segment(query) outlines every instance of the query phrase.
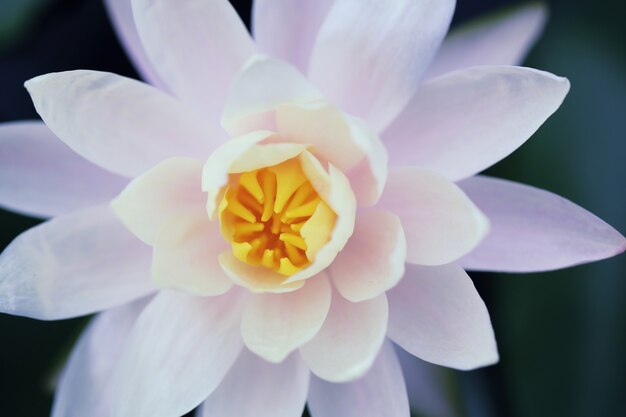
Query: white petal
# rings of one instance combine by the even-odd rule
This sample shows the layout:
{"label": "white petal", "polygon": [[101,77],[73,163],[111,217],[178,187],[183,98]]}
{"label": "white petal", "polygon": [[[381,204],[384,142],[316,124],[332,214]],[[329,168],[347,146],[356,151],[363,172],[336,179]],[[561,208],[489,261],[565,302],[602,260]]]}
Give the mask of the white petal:
{"label": "white petal", "polygon": [[72,149],[90,161],[120,175],[131,177],[137,176],[166,158],[175,156],[206,157],[224,138],[224,134],[219,127],[198,116],[191,110],[170,96],[146,84],[113,74],[93,71],[79,70],[44,75],[28,80],[25,85],[30,94],[36,109],[51,130]]}
{"label": "white petal", "polygon": [[140,297],[156,290],[149,279],[150,257],[150,248],[139,241],[125,229],[108,207],[95,207],[54,218],[21,234],[0,254],[0,312],[47,320],[61,319],[85,315],[121,304]]}
{"label": "white petal", "polygon": [[64,144],[40,121],[24,121],[0,124],[0,206],[27,214],[44,217],[52,216],[108,202],[124,187],[128,180],[93,165],[75,153]]}
{"label": "white petal", "polygon": [[228,247],[220,232],[218,222],[209,222],[205,210],[201,210],[197,213],[190,213],[175,217],[165,224],[157,236],[155,242],[152,263],[152,279],[158,286],[180,289],[196,295],[211,296],[223,294],[231,288],[233,284],[221,267],[218,261],[219,254]]}
{"label": "white petal", "polygon": [[312,417],[410,417],[409,403],[401,367],[391,344],[387,342],[383,346],[371,369],[361,378],[352,382],[337,384],[327,382],[314,377],[312,378],[308,404]]}
{"label": "white petal", "polygon": [[157,417],[181,416],[195,408],[217,388],[237,358],[242,348],[239,326],[240,310],[237,292],[230,292],[222,296],[208,298],[192,296],[177,292],[162,291],[143,311],[132,331],[113,378],[114,385],[112,417],[144,416]]}
{"label": "white petal", "polygon": [[293,351],[312,339],[322,326],[330,307],[331,301],[331,289],[326,273],[321,273],[307,281],[303,288],[296,291],[280,294],[260,294],[252,295],[244,307],[241,325],[243,341],[249,349],[266,360],[272,362],[281,362]]}
{"label": "white petal", "polygon": [[387,328],[388,308],[386,295],[382,294],[373,299],[357,303],[350,302],[334,291],[329,313],[321,329],[312,340],[300,348],[300,353],[312,372],[322,379],[332,382],[344,382],[356,379],[366,373],[371,367],[384,341]]}
{"label": "white petal", "polygon": [[408,167],[392,170],[379,206],[397,214],[400,218],[407,242],[407,262],[425,265],[439,265],[451,262],[470,252],[488,232],[489,223],[486,217],[480,212],[466,195],[454,184],[440,175],[428,170]]}
{"label": "white petal", "polygon": [[367,120],[374,129],[380,131],[401,111],[413,94],[447,31],[454,10],[455,0],[336,0],[320,30],[311,58],[309,75],[312,82],[321,88],[326,95],[343,110]]}
{"label": "white petal", "polygon": [[526,55],[541,33],[547,19],[547,7],[541,3],[530,3],[504,11],[498,11],[470,22],[452,31],[444,41],[433,61],[425,78],[430,79],[460,69],[483,65],[517,65],[521,64]]}
{"label": "white petal", "polygon": [[396,287],[387,293],[389,301],[389,337],[408,352],[420,358],[433,363],[458,369],[467,370],[493,364],[498,361],[497,348],[488,312],[484,303],[477,292],[470,278],[461,267],[453,264],[434,267],[407,265],[407,274]]}
{"label": "white petal", "polygon": [[144,47],[158,73],[175,95],[194,107],[206,117],[215,120],[219,115],[224,105],[229,85],[237,72],[255,50],[255,46],[248,32],[230,3],[225,0],[187,0],[182,2],[177,0],[132,0],[136,26]]}
{"label": "white petal", "polygon": [[626,239],[608,224],[582,208],[563,198],[544,190],[500,179],[479,176],[464,180],[459,185],[488,216],[492,225],[492,230],[482,243],[472,252],[459,261],[467,269],[512,272],[533,272],[557,269],[608,258],[626,251]]}
{"label": "white petal", "polygon": [[392,213],[380,210],[373,210],[360,212],[357,217],[354,233],[345,248],[330,266],[331,276],[334,284],[343,297],[353,302],[357,302],[373,298],[395,286],[403,275],[406,255],[406,242],[399,218]]}
{"label": "white petal", "polygon": [[112,394],[111,377],[113,370],[123,351],[126,341],[134,323],[147,302],[143,299],[99,314],[84,332],[74,348],[62,374],[55,395],[52,417],[110,417]]}
{"label": "white petal", "polygon": [[244,350],[241,355],[219,387],[204,403],[200,409],[200,417],[300,417],[304,410],[309,384],[310,373],[298,355],[292,355],[280,364],[272,364],[264,361],[248,351]]}
{"label": "white petal", "polygon": [[312,48],[320,28],[334,0],[256,0],[253,4],[253,19],[252,24],[254,37],[261,51],[275,57],[291,63],[302,71],[306,73]]}
{"label": "white petal", "polygon": [[201,184],[203,163],[197,160],[189,158],[172,158],[162,162],[142,175],[133,180],[111,204],[115,212],[129,230],[145,242],[152,245],[164,224],[172,218],[185,213],[203,213],[206,200],[206,194],[202,192]]}
{"label": "white petal", "polygon": [[391,165],[416,165],[434,170],[454,181],[468,177],[487,168],[507,156],[525,142],[560,106],[569,90],[569,80],[548,73],[528,68],[516,67],[476,67],[455,72],[425,83],[400,115],[381,136],[388,147]]}

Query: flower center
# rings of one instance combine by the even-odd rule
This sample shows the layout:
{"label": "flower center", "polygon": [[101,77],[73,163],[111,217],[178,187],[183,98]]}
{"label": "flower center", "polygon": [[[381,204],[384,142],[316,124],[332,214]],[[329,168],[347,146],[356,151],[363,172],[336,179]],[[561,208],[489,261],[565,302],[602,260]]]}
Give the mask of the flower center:
{"label": "flower center", "polygon": [[250,265],[272,269],[285,276],[291,276],[312,263],[319,248],[329,241],[337,216],[320,197],[303,171],[298,158],[294,158],[276,165],[238,174],[231,174],[229,183],[219,206],[219,215],[222,233],[225,239],[231,243],[233,252],[236,258]]}

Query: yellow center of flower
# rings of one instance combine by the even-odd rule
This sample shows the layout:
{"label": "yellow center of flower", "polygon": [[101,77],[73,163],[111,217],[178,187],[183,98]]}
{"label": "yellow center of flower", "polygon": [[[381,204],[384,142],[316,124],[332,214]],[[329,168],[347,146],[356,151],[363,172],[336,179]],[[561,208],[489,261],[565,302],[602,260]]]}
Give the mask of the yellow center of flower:
{"label": "yellow center of flower", "polygon": [[276,165],[238,174],[231,174],[229,183],[219,206],[219,215],[222,233],[225,239],[231,243],[233,252],[236,258],[250,265],[272,269],[285,276],[291,276],[310,264],[321,247],[329,241],[337,216],[320,197],[303,171],[298,157]]}

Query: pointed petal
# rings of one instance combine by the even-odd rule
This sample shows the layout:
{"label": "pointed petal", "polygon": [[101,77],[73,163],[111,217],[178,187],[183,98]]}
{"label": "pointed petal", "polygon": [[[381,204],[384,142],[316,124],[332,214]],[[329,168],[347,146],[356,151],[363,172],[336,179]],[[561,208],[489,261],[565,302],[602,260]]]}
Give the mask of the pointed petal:
{"label": "pointed petal", "polygon": [[55,320],[85,315],[121,304],[140,297],[156,290],[149,279],[150,248],[139,241],[125,229],[107,206],[91,208],[57,217],[33,228],[18,236],[0,255],[0,312],[46,320]]}
{"label": "pointed petal", "polygon": [[539,3],[533,3],[495,12],[470,22],[454,30],[447,36],[432,63],[425,78],[430,79],[457,70],[476,66],[491,65],[520,65],[544,28],[548,13],[546,5]]}
{"label": "pointed petal", "polygon": [[344,382],[357,379],[370,369],[384,341],[387,327],[388,310],[387,299],[384,293],[373,299],[357,303],[350,302],[334,291],[329,313],[321,329],[312,340],[300,348],[300,353],[312,372],[322,379],[332,382]]}
{"label": "pointed petal", "polygon": [[322,326],[329,310],[331,302],[331,289],[326,273],[321,273],[308,280],[304,286],[296,291],[279,294],[253,294],[244,307],[241,325],[242,335],[245,344],[250,350],[268,361],[277,363],[282,361],[294,350],[311,340]]}
{"label": "pointed petal", "polygon": [[497,348],[488,312],[484,303],[477,292],[471,280],[462,268],[454,264],[432,267],[407,265],[407,273],[403,279],[395,288],[388,292],[389,304],[389,337],[408,352],[422,359],[436,364],[463,370],[472,369],[493,364],[498,361]]}
{"label": "pointed petal", "polygon": [[331,275],[334,284],[343,297],[353,302],[357,302],[373,298],[394,287],[403,276],[406,253],[406,242],[400,219],[390,212],[379,210],[360,212],[357,216],[354,233],[345,249],[340,253],[330,267]]}
{"label": "pointed petal", "polygon": [[401,367],[391,344],[387,341],[383,346],[372,368],[361,378],[352,382],[337,384],[327,382],[315,377],[312,378],[308,404],[312,417],[410,417],[409,403]]}
{"label": "pointed petal", "polygon": [[131,0],[137,29],[146,52],[160,76],[175,95],[195,108],[206,117],[216,120],[223,108],[229,85],[237,72],[255,50],[255,46],[246,28],[228,0],[182,1],[174,0]]}
{"label": "pointed petal", "polygon": [[523,67],[476,67],[452,73],[425,83],[404,110],[382,135],[389,151],[391,166],[416,165],[434,170],[455,181],[474,175],[501,160],[523,144],[560,106],[569,90],[569,80],[545,72]]}
{"label": "pointed petal", "polygon": [[482,239],[488,231],[489,227],[488,221],[472,202],[456,185],[434,172],[417,168],[408,167],[392,170],[379,206],[398,215],[401,220],[407,243],[407,262],[425,265],[439,265],[451,262],[470,252]]}
{"label": "pointed petal", "polygon": [[239,355],[242,345],[239,328],[240,313],[238,292],[230,292],[222,296],[208,298],[192,296],[177,292],[162,291],[143,311],[132,331],[113,378],[114,385],[112,417],[140,416],[167,417],[184,415],[198,405],[217,388]]}
{"label": "pointed petal", "polygon": [[380,131],[402,110],[413,94],[447,31],[455,6],[455,0],[336,0],[321,28],[312,52],[309,75],[312,82],[316,85],[335,103],[346,112],[365,119],[376,131]]}
{"label": "pointed petal", "polygon": [[626,251],[626,239],[608,224],[582,208],[567,200],[550,192],[513,182],[482,176],[478,176],[462,181],[459,185],[486,214],[490,219],[492,226],[491,232],[477,248],[461,260],[460,264],[468,269],[510,272],[533,272],[557,269],[608,258]]}
{"label": "pointed petal", "polygon": [[44,75],[28,80],[25,85],[39,114],[51,130],[72,149],[90,161],[120,175],[134,178],[164,159],[175,156],[206,157],[225,137],[219,126],[210,124],[174,98],[146,84],[113,74],[94,71],[79,70]]}
{"label": "pointed petal", "polygon": [[40,121],[23,121],[0,124],[0,206],[27,214],[42,217],[48,217],[108,202],[125,186],[128,180],[93,165],[75,153],[64,144]]}
{"label": "pointed petal", "polygon": [[280,364],[272,364],[264,361],[245,349],[228,374],[214,393],[209,396],[200,409],[200,417],[293,417],[302,415],[305,406],[309,383],[310,372],[297,354],[292,355]]}

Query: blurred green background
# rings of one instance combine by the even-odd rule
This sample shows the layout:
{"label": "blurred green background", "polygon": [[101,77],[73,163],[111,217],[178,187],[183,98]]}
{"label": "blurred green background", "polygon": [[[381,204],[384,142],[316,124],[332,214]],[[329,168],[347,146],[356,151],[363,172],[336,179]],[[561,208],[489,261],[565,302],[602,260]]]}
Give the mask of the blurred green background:
{"label": "blurred green background", "polygon": [[[451,409],[434,407],[429,417],[498,417],[624,416],[626,378],[626,255],[615,259],[550,273],[516,275],[472,274],[474,280],[490,311],[499,345],[501,360],[498,365],[477,371],[462,373],[435,367],[425,368],[444,382],[450,395]],[[600,2],[553,0],[548,3],[552,13],[545,33],[525,64],[568,77],[573,87],[563,106],[527,144],[503,162],[489,170],[490,174],[545,188],[573,200],[626,234],[626,31],[624,22],[626,3],[622,0]],[[137,77],[115,38],[100,0],[0,0],[0,122],[37,117],[21,84],[27,79],[46,72],[83,68],[110,71]],[[0,315],[0,416],[40,417],[49,413],[54,375],[87,319],[45,322]],[[459,0],[454,25],[503,6],[521,4],[510,0]],[[20,232],[36,224],[35,220],[0,210],[0,250]],[[249,1],[232,1],[245,19],[249,19]]]}

